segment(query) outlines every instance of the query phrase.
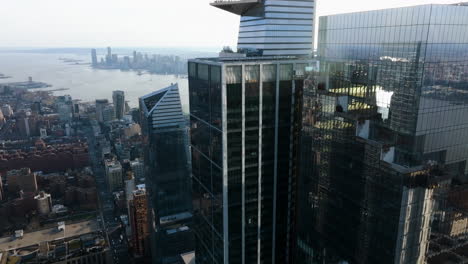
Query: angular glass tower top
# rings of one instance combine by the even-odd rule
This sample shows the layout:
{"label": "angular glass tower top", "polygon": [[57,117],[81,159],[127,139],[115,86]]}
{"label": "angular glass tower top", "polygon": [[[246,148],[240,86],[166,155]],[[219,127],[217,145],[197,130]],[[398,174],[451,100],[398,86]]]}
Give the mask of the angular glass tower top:
{"label": "angular glass tower top", "polygon": [[236,1],[216,1],[210,5],[241,16],[238,43],[238,50],[258,51],[259,55],[270,56],[303,56],[312,55],[314,36],[315,0],[303,0],[299,1],[287,0],[240,0]]}
{"label": "angular glass tower top", "polygon": [[170,129],[183,127],[187,124],[183,114],[179,93],[178,84],[174,84],[166,88],[152,93],[151,93],[140,98],[140,108],[143,112],[145,118],[151,118],[151,122],[147,122],[151,126],[147,129],[159,130],[157,129]]}

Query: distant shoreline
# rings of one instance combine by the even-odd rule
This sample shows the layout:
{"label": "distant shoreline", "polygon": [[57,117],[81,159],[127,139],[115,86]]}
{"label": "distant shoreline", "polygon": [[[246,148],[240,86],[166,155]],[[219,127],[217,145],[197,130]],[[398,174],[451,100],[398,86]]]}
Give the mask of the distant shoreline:
{"label": "distant shoreline", "polygon": [[8,76],[4,74],[0,73],[0,79],[8,79],[13,77],[9,76]]}
{"label": "distant shoreline", "polygon": [[[187,73],[182,73],[162,72],[157,72],[145,69],[132,69],[117,67],[101,65],[103,66],[93,66],[89,63],[88,63],[91,67],[92,69],[103,70],[119,70],[123,72],[137,72],[137,75],[141,76],[142,75],[148,74],[153,75],[173,75],[177,77],[185,79],[189,77]],[[71,64],[69,65],[73,65],[75,64]]]}
{"label": "distant shoreline", "polygon": [[27,89],[25,90],[34,89],[39,89],[48,88],[52,87],[52,85],[44,82],[30,81],[24,81],[22,82],[12,82],[0,83],[0,85],[10,87],[16,89]]}
{"label": "distant shoreline", "polygon": [[[187,58],[208,57],[217,56],[218,52],[223,47],[202,47],[198,48],[190,47],[115,47],[113,50],[121,55],[131,55],[134,50],[138,50],[142,52],[166,55],[176,55]],[[46,48],[24,47],[17,48],[5,47],[0,47],[0,54],[14,53],[35,54],[72,54],[82,56],[88,56],[92,48],[90,47],[52,48]],[[100,55],[107,53],[105,48],[98,48],[97,50]]]}

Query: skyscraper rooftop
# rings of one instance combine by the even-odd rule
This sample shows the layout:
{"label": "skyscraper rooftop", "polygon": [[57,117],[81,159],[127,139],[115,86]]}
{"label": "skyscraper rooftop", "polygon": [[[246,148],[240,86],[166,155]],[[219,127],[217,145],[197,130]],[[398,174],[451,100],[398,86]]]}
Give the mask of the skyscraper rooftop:
{"label": "skyscraper rooftop", "polygon": [[242,52],[256,54],[262,56],[303,56],[312,55],[313,47],[315,8],[315,0],[285,0],[281,1],[275,0],[239,0],[235,1],[219,0],[210,5],[241,16],[238,41],[238,50]]}
{"label": "skyscraper rooftop", "polygon": [[165,89],[159,90],[141,97],[140,100],[140,106],[145,116],[152,116],[152,129],[158,129],[171,128],[176,127],[181,125],[184,126],[186,121],[183,115],[183,113],[179,93],[179,89],[178,84],[173,84]]}

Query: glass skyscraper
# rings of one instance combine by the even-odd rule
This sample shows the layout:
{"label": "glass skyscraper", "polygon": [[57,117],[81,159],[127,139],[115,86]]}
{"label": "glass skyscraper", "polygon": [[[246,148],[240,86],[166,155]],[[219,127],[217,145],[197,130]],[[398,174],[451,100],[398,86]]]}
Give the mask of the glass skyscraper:
{"label": "glass skyscraper", "polygon": [[295,227],[297,158],[300,127],[302,88],[305,69],[312,63],[308,60],[267,57],[247,57],[243,58],[225,58],[197,59],[189,61],[189,83],[191,127],[193,203],[194,209],[194,229],[196,244],[196,260],[198,264],[227,263],[289,263],[293,255],[292,248]]}
{"label": "glass skyscraper", "polygon": [[443,251],[450,252],[450,246],[441,246],[439,238],[450,238],[440,226],[454,219],[447,218],[450,212],[460,209],[449,198],[453,189],[466,188],[468,169],[468,7],[461,5],[426,5],[420,6],[320,17],[318,54],[320,61],[320,71],[310,74],[304,88],[303,123],[301,146],[301,168],[298,218],[297,263],[320,263],[345,259],[353,263],[426,263]]}
{"label": "glass skyscraper", "polygon": [[258,0],[218,0],[213,2],[213,6],[241,16],[238,44],[238,53],[221,54],[219,58],[210,58],[189,60],[190,123],[192,158],[192,185],[196,262],[200,264],[207,263],[239,264],[252,263],[293,263],[296,223],[298,157],[301,122],[302,90],[306,69],[316,62],[311,59],[313,43],[315,0],[292,1]]}
{"label": "glass skyscraper", "polygon": [[193,250],[193,239],[190,227],[192,218],[191,190],[190,177],[187,118],[183,115],[178,85],[174,84],[166,88],[144,96],[139,99],[142,118],[142,130],[146,145],[145,151],[146,187],[148,194],[151,237],[152,255],[153,263],[172,263],[178,260],[180,254]]}
{"label": "glass skyscraper", "polygon": [[212,5],[235,14],[241,15],[237,49],[256,51],[261,55],[267,56],[290,55],[311,55],[313,47],[314,39],[315,5],[315,0],[241,0],[232,1],[230,0],[217,0]]}

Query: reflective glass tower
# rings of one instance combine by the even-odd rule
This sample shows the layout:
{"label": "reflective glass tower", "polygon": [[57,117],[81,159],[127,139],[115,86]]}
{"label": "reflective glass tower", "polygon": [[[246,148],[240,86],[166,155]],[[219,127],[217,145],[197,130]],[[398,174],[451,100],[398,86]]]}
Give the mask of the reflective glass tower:
{"label": "reflective glass tower", "polygon": [[194,229],[196,244],[196,260],[198,264],[227,263],[291,263],[294,232],[295,228],[297,159],[301,109],[302,88],[305,69],[312,62],[295,58],[291,59],[268,57],[229,58],[198,59],[189,61],[189,81],[191,128],[193,201],[194,211]]}
{"label": "reflective glass tower", "polygon": [[311,55],[313,47],[315,12],[315,0],[238,0],[234,1],[228,0],[218,0],[211,5],[241,16],[241,18],[238,41],[238,49],[243,50],[256,50],[260,52],[260,55],[270,56],[285,55]]}
{"label": "reflective glass tower", "polygon": [[[468,169],[468,96],[468,7],[461,5],[425,5],[420,6],[320,17],[318,54],[321,62],[319,72],[310,74],[304,93],[300,189],[299,200],[298,263],[313,263],[344,259],[354,263],[429,263],[443,251],[448,253],[456,247],[457,240],[440,227],[455,219],[448,217],[454,210],[466,215],[452,200],[447,199],[455,189],[466,188]],[[443,247],[441,238],[451,240]],[[342,257],[333,259],[337,255]]]}
{"label": "reflective glass tower", "polygon": [[166,88],[139,98],[142,117],[142,130],[146,143],[145,155],[146,187],[148,194],[150,217],[152,255],[153,263],[172,263],[178,260],[180,254],[193,250],[193,240],[190,227],[192,215],[191,194],[187,121],[183,113],[180,98],[178,85],[174,84]]}

